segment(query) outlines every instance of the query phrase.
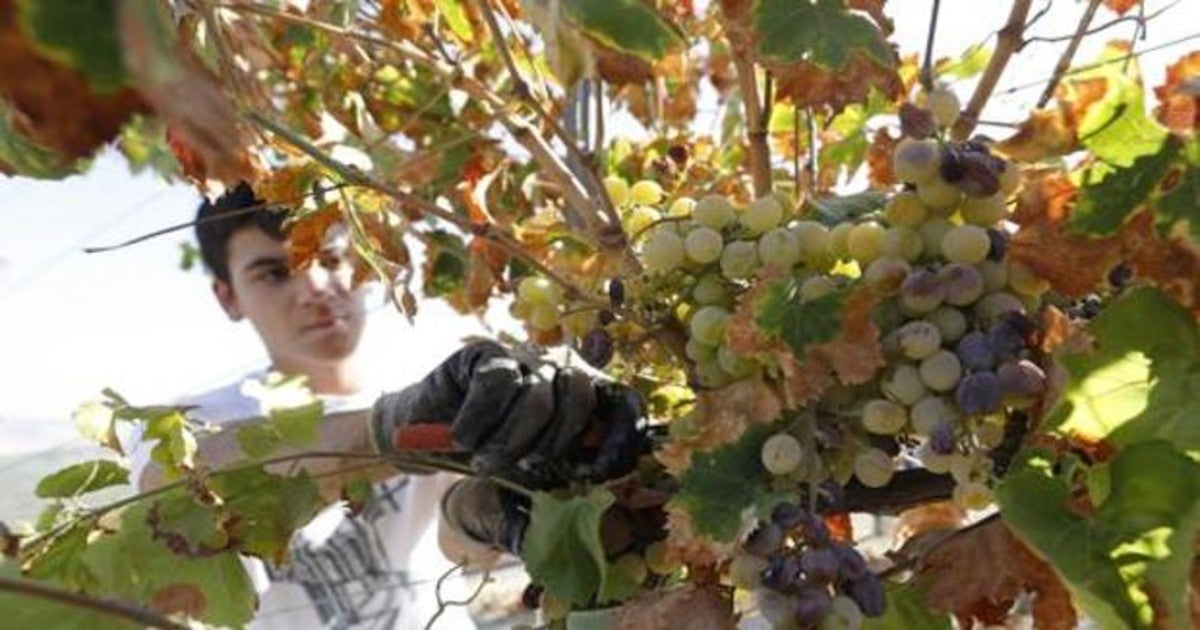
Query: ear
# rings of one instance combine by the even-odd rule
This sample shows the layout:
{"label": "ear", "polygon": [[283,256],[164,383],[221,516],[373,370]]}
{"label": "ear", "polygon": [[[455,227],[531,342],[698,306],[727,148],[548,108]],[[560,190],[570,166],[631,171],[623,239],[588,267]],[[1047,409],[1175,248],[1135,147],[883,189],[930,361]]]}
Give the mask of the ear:
{"label": "ear", "polygon": [[243,318],[243,314],[240,309],[236,293],[233,288],[228,282],[218,279],[214,279],[212,283],[212,290],[218,302],[229,318],[233,321],[239,321]]}

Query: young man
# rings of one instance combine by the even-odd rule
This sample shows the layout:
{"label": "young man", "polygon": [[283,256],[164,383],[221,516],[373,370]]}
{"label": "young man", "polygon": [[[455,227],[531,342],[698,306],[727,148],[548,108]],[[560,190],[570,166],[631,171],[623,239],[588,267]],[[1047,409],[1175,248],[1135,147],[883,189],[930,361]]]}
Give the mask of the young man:
{"label": "young man", "polygon": [[[616,471],[612,462],[580,462],[579,436],[598,417],[608,426],[632,427],[641,411],[637,399],[626,390],[577,369],[521,362],[495,343],[473,344],[455,353],[419,383],[387,395],[404,383],[386,383],[386,374],[370,373],[363,364],[359,346],[365,323],[364,295],[351,287],[351,264],[344,246],[331,241],[315,262],[302,269],[289,269],[280,211],[253,208],[262,204],[243,184],[199,208],[196,229],[202,259],[212,275],[213,294],[231,320],[249,320],[264,343],[271,365],[221,389],[179,401],[194,406],[194,417],[227,427],[266,416],[260,402],[248,394],[268,371],[302,376],[332,415],[321,428],[319,450],[390,450],[397,431],[412,423],[435,422],[449,424],[457,445],[472,453],[477,471],[534,475],[540,467],[574,457],[576,467],[600,475]],[[254,628],[421,628],[433,613],[432,581],[449,563],[431,568],[430,545],[420,544],[436,515],[442,515],[438,538],[443,550],[456,561],[484,562],[498,550],[517,551],[527,519],[518,500],[477,477],[458,481],[446,475],[408,475],[389,470],[377,481],[373,499],[358,516],[350,516],[338,502],[328,507],[294,537],[291,563],[278,568],[247,558],[246,566],[261,598]],[[234,431],[224,431],[200,444],[201,460],[216,468],[241,458]],[[158,470],[144,464],[150,444],[134,448],[133,460],[143,488],[159,484]],[[440,618],[439,627],[470,628],[471,624],[462,608],[451,608]],[[337,416],[335,412],[359,409],[364,413]]]}

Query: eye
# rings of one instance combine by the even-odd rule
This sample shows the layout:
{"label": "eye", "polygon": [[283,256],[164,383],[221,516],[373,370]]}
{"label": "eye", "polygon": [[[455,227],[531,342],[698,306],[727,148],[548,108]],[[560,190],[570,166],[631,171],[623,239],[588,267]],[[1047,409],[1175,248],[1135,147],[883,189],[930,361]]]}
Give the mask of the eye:
{"label": "eye", "polygon": [[290,269],[285,265],[274,265],[264,268],[259,276],[261,280],[269,284],[280,284],[288,281],[291,275]]}
{"label": "eye", "polygon": [[338,271],[348,263],[347,257],[343,251],[324,251],[319,255],[317,263],[323,268],[329,271]]}

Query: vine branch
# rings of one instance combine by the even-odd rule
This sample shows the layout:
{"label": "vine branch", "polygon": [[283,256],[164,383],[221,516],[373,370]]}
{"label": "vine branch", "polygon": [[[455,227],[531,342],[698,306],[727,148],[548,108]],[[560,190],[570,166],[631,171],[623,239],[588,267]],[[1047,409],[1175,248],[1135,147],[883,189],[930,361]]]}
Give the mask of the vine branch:
{"label": "vine branch", "polygon": [[760,101],[754,62],[740,52],[733,56],[746,115],[746,130],[749,149],[750,165],[755,197],[760,198],[771,193],[771,184],[770,156],[765,125]]}
{"label": "vine branch", "polygon": [[1059,59],[1052,75],[1037,102],[1036,108],[1041,109],[1047,104],[1053,95],[1055,89],[1068,69],[1073,58],[1102,0],[1090,0],[1079,22],[1075,32]]}
{"label": "vine branch", "polygon": [[921,74],[921,81],[924,88],[928,93],[934,89],[933,81],[933,49],[937,27],[938,18],[940,10],[940,0],[933,0],[927,36],[924,62]]}
{"label": "vine branch", "polygon": [[0,590],[57,602],[70,606],[94,611],[103,615],[125,619],[147,627],[160,628],[164,630],[188,630],[188,626],[181,624],[148,609],[121,601],[94,597],[51,586],[40,582],[0,577]]}
{"label": "vine branch", "polygon": [[963,140],[969,137],[985,105],[990,97],[1011,57],[1020,48],[1022,36],[1032,0],[1014,0],[1007,21],[998,33],[997,44],[986,69],[962,114],[952,129],[953,138]]}

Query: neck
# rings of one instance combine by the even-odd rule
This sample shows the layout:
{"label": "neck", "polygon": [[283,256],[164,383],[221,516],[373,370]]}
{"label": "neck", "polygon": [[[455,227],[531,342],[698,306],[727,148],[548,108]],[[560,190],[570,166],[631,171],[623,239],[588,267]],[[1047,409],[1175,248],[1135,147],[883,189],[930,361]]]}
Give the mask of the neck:
{"label": "neck", "polygon": [[324,363],[298,365],[283,361],[273,361],[272,369],[287,375],[302,375],[307,377],[307,385],[314,394],[325,395],[349,395],[358,393],[364,385],[363,376],[356,360],[348,359],[340,361]]}

